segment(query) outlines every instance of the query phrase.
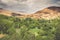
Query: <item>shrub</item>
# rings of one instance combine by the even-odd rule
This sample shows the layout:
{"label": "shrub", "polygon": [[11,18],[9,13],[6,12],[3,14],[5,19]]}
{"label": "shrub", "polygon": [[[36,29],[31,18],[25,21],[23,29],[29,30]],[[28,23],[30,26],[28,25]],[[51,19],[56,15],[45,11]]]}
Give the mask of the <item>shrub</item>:
{"label": "shrub", "polygon": [[[55,40],[56,37],[56,40],[57,40],[58,38],[57,38],[60,35],[60,32],[59,32],[60,31],[60,25],[59,24],[60,24],[60,19],[53,19],[53,20],[44,20],[44,19],[37,19],[37,20],[36,19],[26,18],[26,19],[19,19],[19,18],[15,18],[15,17],[7,17],[5,18],[5,17],[2,17],[2,15],[0,16],[1,20],[0,20],[0,33],[4,33],[4,34],[7,34],[8,36],[6,36],[6,37],[2,38],[0,40]],[[2,18],[1,17],[2,17]]]}

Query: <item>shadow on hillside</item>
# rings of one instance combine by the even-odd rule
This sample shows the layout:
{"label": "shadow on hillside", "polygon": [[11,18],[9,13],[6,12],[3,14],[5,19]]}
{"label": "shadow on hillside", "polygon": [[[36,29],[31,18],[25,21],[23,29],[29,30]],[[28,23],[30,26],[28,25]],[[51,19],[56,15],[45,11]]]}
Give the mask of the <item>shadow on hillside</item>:
{"label": "shadow on hillside", "polygon": [[51,10],[60,12],[60,7],[52,6],[47,8],[50,9],[51,9]]}

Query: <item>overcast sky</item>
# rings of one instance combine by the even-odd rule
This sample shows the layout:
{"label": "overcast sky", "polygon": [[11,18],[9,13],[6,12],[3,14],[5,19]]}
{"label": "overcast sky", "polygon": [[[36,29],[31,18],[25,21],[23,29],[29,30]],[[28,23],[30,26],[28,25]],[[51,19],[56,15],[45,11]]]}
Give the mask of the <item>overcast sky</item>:
{"label": "overcast sky", "polygon": [[37,12],[35,11],[41,10],[47,7],[54,6],[59,6],[60,8],[60,0],[0,0],[0,8],[3,8],[7,10],[19,12],[32,13]]}

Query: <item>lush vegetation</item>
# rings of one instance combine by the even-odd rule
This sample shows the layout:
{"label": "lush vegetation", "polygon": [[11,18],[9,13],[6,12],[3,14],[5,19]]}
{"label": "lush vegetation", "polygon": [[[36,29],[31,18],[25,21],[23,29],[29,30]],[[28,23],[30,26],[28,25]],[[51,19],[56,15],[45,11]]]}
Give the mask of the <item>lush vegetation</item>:
{"label": "lush vegetation", "polygon": [[0,40],[56,40],[60,38],[58,38],[60,35],[60,19],[46,20],[42,19],[38,19],[26,18],[25,19],[13,17],[9,17],[2,15],[0,15],[0,34],[6,34],[6,36],[2,38],[0,38]]}

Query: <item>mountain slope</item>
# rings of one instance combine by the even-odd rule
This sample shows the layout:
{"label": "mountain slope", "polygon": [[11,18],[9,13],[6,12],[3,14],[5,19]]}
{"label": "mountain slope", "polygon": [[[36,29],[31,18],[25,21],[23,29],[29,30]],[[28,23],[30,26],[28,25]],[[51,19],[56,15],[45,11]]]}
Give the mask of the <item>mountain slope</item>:
{"label": "mountain slope", "polygon": [[51,6],[53,7],[49,7],[37,12],[34,14],[33,15],[37,17],[38,19],[38,17],[41,18],[52,19],[60,16],[60,7]]}
{"label": "mountain slope", "polygon": [[6,10],[0,8],[1,10],[0,9],[0,14],[2,14],[8,16],[15,16],[21,18],[27,18],[27,17],[39,19],[41,18],[48,19],[52,19],[56,18],[60,16],[60,7],[51,6],[53,7],[49,7],[42,10],[35,12],[37,13],[30,14],[24,13],[26,14],[22,13],[17,13]]}

